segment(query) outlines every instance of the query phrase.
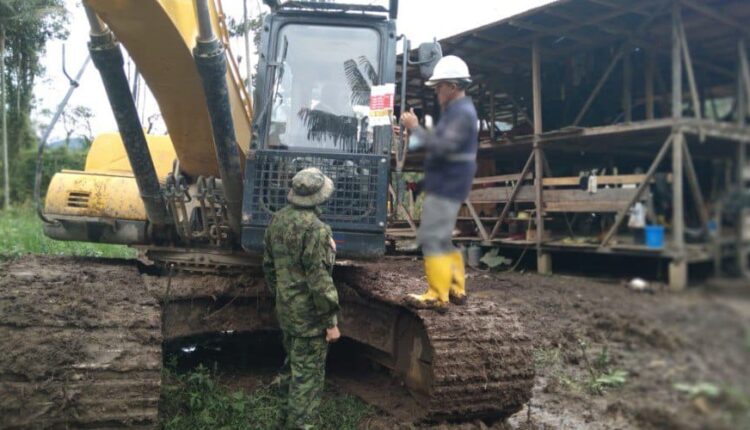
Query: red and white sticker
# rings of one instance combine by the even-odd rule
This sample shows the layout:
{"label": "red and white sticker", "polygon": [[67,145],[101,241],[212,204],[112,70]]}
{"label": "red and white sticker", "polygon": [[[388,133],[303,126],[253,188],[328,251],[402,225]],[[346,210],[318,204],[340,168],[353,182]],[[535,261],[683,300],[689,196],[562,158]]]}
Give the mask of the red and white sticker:
{"label": "red and white sticker", "polygon": [[371,87],[371,92],[369,108],[369,127],[371,128],[377,126],[387,126],[391,125],[391,118],[393,114],[395,90],[395,83],[380,85]]}

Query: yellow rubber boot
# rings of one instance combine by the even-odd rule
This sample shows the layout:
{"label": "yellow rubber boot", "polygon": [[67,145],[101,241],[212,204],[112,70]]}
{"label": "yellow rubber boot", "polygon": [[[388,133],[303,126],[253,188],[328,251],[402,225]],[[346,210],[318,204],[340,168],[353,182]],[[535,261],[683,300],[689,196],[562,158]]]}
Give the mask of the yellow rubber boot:
{"label": "yellow rubber boot", "polygon": [[465,265],[462,253],[460,251],[456,251],[450,254],[452,262],[452,277],[449,298],[450,302],[456,305],[465,305],[467,298],[465,288]]}
{"label": "yellow rubber boot", "polygon": [[427,256],[424,258],[425,264],[425,271],[428,284],[428,291],[421,295],[411,294],[406,297],[406,302],[411,306],[422,309],[435,309],[439,311],[445,311],[449,302],[449,292],[453,276],[453,259],[452,254],[444,254],[433,256]]}

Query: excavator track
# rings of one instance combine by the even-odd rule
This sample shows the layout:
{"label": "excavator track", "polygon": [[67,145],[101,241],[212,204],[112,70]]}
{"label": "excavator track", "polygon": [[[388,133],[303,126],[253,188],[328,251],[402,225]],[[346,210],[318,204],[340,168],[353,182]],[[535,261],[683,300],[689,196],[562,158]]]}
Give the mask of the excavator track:
{"label": "excavator track", "polygon": [[[463,420],[473,418],[502,418],[517,412],[530,399],[535,375],[533,363],[531,341],[510,309],[474,300],[463,306],[451,306],[448,312],[443,314],[428,310],[416,310],[402,304],[405,294],[423,292],[427,285],[420,273],[414,273],[416,262],[387,264],[388,259],[372,264],[354,263],[337,267],[335,275],[342,298],[342,332],[364,343],[380,347],[372,357],[394,370],[403,380],[420,406],[421,416],[414,416],[415,421]],[[361,317],[374,307],[373,313],[381,317]],[[388,336],[393,336],[392,342],[382,342]],[[358,327],[351,327],[348,322]]]}
{"label": "excavator track", "polygon": [[0,429],[80,428],[95,429],[126,427],[131,428],[157,428],[162,362],[161,317],[159,304],[147,291],[134,262],[73,258],[35,257],[29,256],[4,263],[0,274],[0,344],[4,346],[0,359]]}

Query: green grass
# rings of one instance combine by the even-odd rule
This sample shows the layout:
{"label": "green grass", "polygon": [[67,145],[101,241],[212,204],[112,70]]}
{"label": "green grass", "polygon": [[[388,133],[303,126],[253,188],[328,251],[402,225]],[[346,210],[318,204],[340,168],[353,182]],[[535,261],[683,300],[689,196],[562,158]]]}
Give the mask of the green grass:
{"label": "green grass", "polygon": [[113,245],[79,242],[54,241],[43,234],[42,221],[38,218],[32,206],[28,204],[12,208],[7,211],[0,210],[0,258],[11,258],[31,253],[35,254],[84,256],[118,258],[132,258],[136,255],[135,250],[121,245]]}
{"label": "green grass", "polygon": [[[276,428],[282,400],[272,386],[264,386],[250,394],[240,391],[231,392],[217,382],[217,371],[210,371],[203,366],[199,366],[187,374],[178,374],[171,370],[165,370],[164,382],[162,386],[161,407],[161,428],[165,430],[188,430],[211,429],[236,430],[265,429]],[[318,418],[314,424],[316,429],[356,430],[361,420],[374,414],[373,408],[353,397],[326,389]]]}

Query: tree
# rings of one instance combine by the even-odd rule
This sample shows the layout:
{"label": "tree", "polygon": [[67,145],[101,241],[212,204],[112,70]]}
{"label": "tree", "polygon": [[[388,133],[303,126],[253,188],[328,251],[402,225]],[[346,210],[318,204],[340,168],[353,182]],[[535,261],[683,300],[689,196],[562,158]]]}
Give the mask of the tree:
{"label": "tree", "polygon": [[66,33],[64,26],[68,22],[63,0],[0,0],[0,107],[2,119],[3,140],[4,190],[4,205],[7,209],[9,202],[9,191],[8,160],[15,157],[22,148],[31,146],[35,139],[30,120],[30,112],[32,107],[34,81],[44,70],[40,63],[40,58],[48,39],[65,37]]}
{"label": "tree", "polygon": [[93,133],[91,125],[91,121],[94,115],[91,109],[84,106],[79,105],[67,109],[63,112],[62,119],[63,126],[66,132],[65,143],[67,148],[69,146],[70,138],[75,136],[82,137],[85,141],[87,147],[93,140]]}
{"label": "tree", "polygon": [[[252,41],[256,52],[260,52],[261,29],[266,13],[261,11],[257,16],[253,17],[248,15],[247,0],[244,0],[243,7],[244,11],[243,20],[238,20],[232,17],[227,17],[227,28],[230,37],[244,37],[246,45],[249,39],[248,35],[252,34]],[[247,79],[254,84],[254,76],[250,76],[249,69]],[[249,49],[245,49],[245,57],[249,56]],[[244,61],[248,62],[249,58],[244,58]],[[258,65],[255,65],[256,74]],[[260,6],[257,7],[260,11]]]}

